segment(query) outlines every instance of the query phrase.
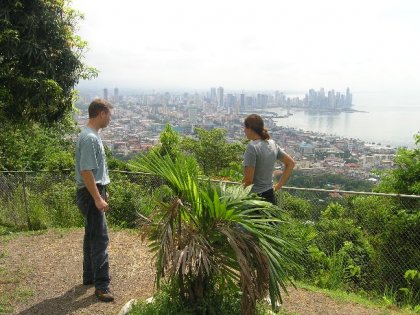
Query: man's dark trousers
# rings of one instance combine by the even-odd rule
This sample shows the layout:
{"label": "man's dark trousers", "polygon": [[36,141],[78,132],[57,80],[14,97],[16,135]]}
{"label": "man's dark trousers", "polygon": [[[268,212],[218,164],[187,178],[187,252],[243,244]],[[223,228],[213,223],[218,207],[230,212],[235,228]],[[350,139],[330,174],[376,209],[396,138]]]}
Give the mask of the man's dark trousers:
{"label": "man's dark trousers", "polygon": [[[107,250],[107,248],[109,241],[107,225],[105,213],[98,210],[95,205],[94,200],[86,188],[77,189],[77,204],[85,220],[85,232],[83,246],[83,252],[84,256],[83,261],[83,283],[94,283],[96,289],[104,290],[108,290],[110,281],[109,272],[109,260]],[[105,186],[97,185],[100,193],[103,198],[105,198],[106,192]]]}

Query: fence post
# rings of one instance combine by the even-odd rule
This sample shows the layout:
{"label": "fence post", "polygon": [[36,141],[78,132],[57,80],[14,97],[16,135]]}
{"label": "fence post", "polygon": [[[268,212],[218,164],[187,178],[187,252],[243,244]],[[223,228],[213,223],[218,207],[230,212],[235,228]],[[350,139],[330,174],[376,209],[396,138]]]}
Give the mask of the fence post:
{"label": "fence post", "polygon": [[26,173],[24,172],[22,172],[22,179],[23,195],[25,210],[27,218],[27,221],[28,229],[31,229],[31,225],[30,214],[29,206],[27,198],[26,189]]}

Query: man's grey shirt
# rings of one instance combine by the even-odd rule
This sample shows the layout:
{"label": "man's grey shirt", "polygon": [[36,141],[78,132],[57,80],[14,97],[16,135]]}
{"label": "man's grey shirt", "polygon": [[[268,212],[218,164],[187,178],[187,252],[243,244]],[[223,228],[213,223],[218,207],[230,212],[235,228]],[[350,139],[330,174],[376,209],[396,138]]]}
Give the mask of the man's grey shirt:
{"label": "man's grey shirt", "polygon": [[272,188],[273,184],[273,173],[275,162],[283,157],[285,153],[272,139],[266,140],[256,139],[258,140],[253,140],[248,144],[244,154],[243,167],[254,167],[255,169],[253,181],[253,186],[251,191],[255,193],[262,193]]}
{"label": "man's grey shirt", "polygon": [[85,127],[79,135],[76,146],[75,160],[76,158],[75,174],[77,186],[78,189],[85,187],[80,171],[91,170],[97,184],[106,185],[110,183],[106,160],[105,153],[101,138],[97,132],[89,127]]}

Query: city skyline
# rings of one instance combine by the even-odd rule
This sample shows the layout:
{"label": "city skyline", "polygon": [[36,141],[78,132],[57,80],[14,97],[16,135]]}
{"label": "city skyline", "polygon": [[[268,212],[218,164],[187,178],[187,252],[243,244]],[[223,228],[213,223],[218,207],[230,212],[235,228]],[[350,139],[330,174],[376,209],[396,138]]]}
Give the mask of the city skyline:
{"label": "city skyline", "polygon": [[161,0],[145,3],[122,0],[118,2],[93,0],[89,1],[75,0],[71,6],[85,14],[85,20],[80,22],[79,34],[89,43],[90,50],[86,56],[87,63],[101,70],[99,77],[91,82],[82,82],[81,86],[122,86],[147,89],[206,89],[210,86],[223,86],[238,90],[290,90],[305,91],[310,87],[330,86],[342,91],[349,85],[355,90],[394,91],[414,91],[420,87],[419,68],[420,43],[415,40],[420,34],[420,23],[417,18],[420,12],[420,4],[414,1],[354,1],[338,7],[336,2],[328,0],[314,2],[308,1],[298,1],[287,3],[265,0],[257,4],[235,1],[196,2],[183,0],[175,2]]}

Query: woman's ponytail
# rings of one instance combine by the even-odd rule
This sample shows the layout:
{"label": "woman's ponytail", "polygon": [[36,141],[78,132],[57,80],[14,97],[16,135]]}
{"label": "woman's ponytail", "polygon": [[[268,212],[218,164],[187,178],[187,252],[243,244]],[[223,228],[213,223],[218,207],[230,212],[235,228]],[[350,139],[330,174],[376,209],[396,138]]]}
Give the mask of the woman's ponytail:
{"label": "woman's ponytail", "polygon": [[261,133],[260,135],[262,139],[262,140],[266,140],[270,139],[270,136],[267,129],[265,128],[263,128]]}

